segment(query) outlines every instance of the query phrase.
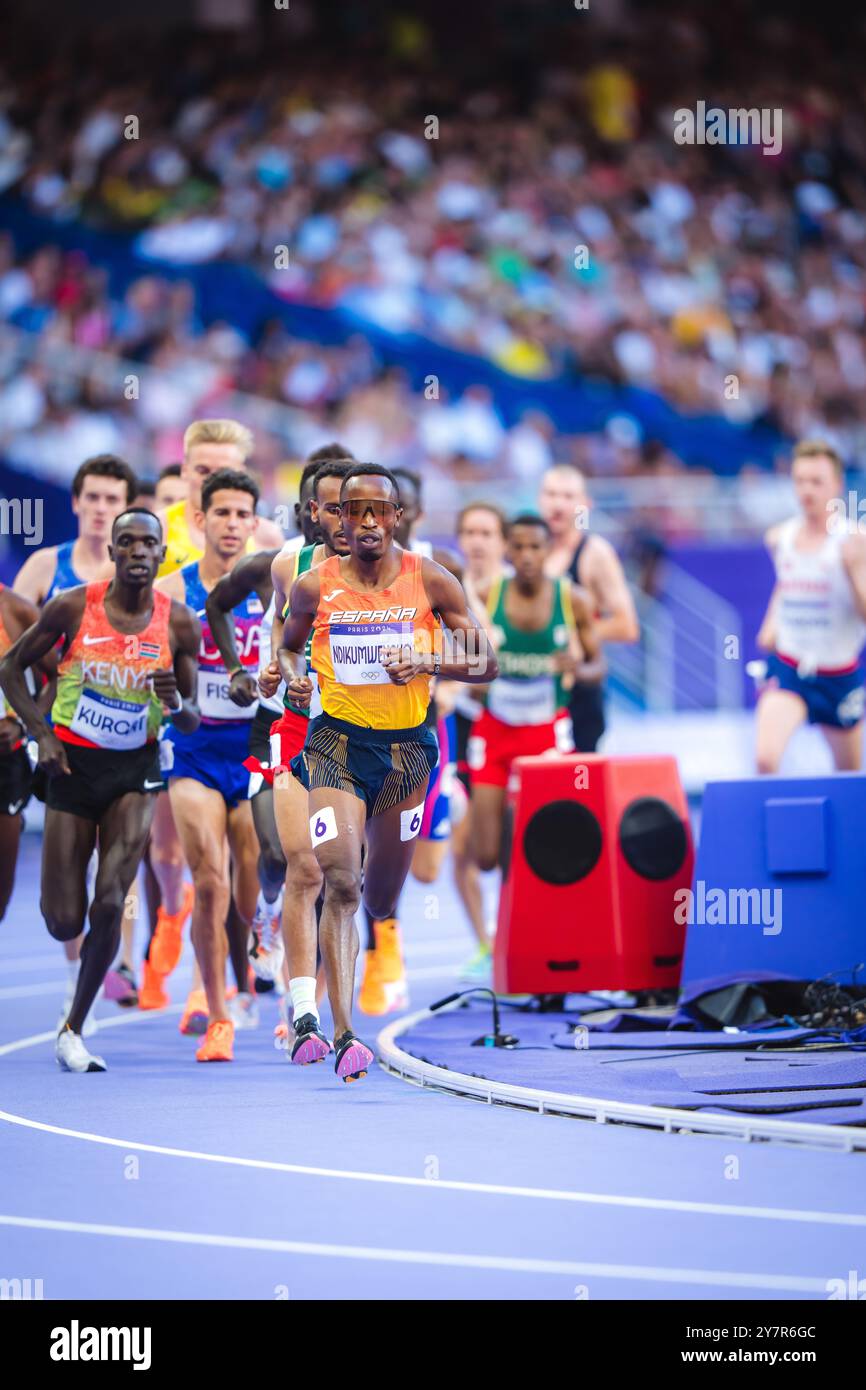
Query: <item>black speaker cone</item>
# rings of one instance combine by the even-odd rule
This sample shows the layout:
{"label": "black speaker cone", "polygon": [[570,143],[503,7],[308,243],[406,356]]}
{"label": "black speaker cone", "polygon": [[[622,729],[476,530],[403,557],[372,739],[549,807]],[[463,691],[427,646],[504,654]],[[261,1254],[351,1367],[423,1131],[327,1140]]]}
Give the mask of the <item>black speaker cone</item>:
{"label": "black speaker cone", "polygon": [[660,881],[673,877],[681,868],[688,852],[688,841],[685,827],[676,811],[666,802],[658,798],[644,797],[632,801],[625,810],[620,823],[619,838],[621,849],[628,864],[640,876],[653,881]]}
{"label": "black speaker cone", "polygon": [[601,856],[603,841],[601,826],[595,815],[582,804],[567,800],[558,800],[547,804],[534,813],[527,824],[523,837],[523,848],[528,865],[536,876],[546,882],[559,886],[575,883],[591,872]]}

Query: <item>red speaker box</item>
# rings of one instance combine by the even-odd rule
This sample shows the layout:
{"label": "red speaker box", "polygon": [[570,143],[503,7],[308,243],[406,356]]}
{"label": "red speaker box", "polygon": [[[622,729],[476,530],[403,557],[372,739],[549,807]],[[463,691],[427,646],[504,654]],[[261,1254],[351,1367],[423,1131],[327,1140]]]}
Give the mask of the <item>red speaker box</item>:
{"label": "red speaker box", "polygon": [[532,994],[677,987],[679,983],[686,927],[674,920],[676,889],[691,888],[694,854],[686,800],[674,757],[611,757],[600,755],[570,755],[566,757],[528,757],[515,760],[506,809],[503,878],[494,955],[494,983],[497,990]]}

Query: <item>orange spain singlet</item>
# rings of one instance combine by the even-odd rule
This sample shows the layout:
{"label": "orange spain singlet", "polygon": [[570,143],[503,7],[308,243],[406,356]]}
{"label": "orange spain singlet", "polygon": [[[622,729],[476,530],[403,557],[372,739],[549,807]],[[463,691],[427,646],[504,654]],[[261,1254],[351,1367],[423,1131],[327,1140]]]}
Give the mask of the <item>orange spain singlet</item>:
{"label": "orange spain singlet", "polygon": [[394,685],[381,662],[382,647],[409,647],[426,655],[439,648],[439,623],[431,608],[422,580],[422,556],[403,550],[400,573],[388,588],[377,591],[353,591],[341,574],[339,555],[326,560],[314,569],[320,584],[320,600],[312,632],[311,664],[317,674],[324,713],[365,728],[390,729],[414,728],[424,721],[429,702],[430,675],[420,674],[404,686]]}

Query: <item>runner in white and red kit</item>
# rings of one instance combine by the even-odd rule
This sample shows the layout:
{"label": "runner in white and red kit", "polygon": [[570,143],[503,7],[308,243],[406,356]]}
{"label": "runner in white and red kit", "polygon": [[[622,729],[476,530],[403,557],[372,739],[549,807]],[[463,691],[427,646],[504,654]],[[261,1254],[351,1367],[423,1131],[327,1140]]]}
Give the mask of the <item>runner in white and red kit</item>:
{"label": "runner in white and red kit", "polygon": [[842,460],[833,448],[822,441],[803,441],[794,451],[792,475],[801,513],[771,528],[765,537],[776,568],[776,583],[757,643],[770,652],[757,711],[757,769],[763,773],[777,773],[790,738],[805,721],[819,726],[828,741],[837,770],[858,770],[862,763],[864,688],[859,659],[866,637],[866,537],[843,516],[839,493],[843,475]]}

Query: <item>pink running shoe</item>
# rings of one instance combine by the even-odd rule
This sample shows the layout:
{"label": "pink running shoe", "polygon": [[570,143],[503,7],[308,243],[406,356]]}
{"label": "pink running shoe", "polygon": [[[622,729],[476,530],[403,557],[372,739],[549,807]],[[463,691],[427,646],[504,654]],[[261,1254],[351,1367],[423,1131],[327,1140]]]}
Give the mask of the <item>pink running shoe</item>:
{"label": "pink running shoe", "polygon": [[110,970],[105,977],[103,984],[103,997],[116,1002],[119,1006],[128,1008],[138,1005],[138,991],[132,971],[128,966],[122,965],[115,969]]}
{"label": "pink running shoe", "polygon": [[291,1053],[291,1061],[299,1066],[323,1061],[332,1050],[332,1045],[322,1031],[319,1021],[314,1014],[304,1014],[294,1025],[296,1038]]}
{"label": "pink running shoe", "polygon": [[370,1067],[375,1059],[372,1051],[348,1030],[335,1043],[335,1070],[338,1077],[344,1082],[351,1082],[366,1076]]}

